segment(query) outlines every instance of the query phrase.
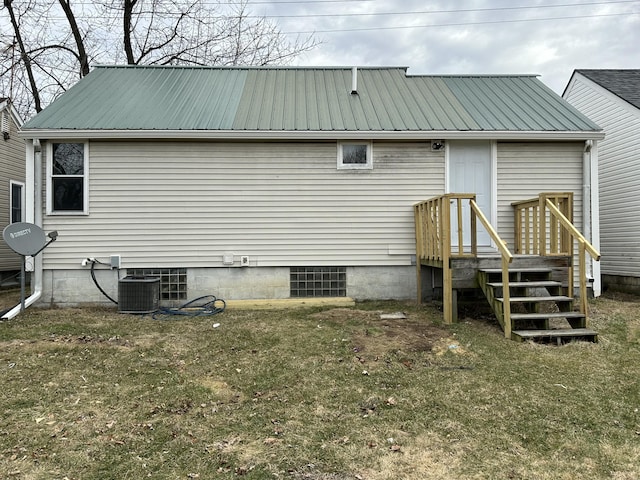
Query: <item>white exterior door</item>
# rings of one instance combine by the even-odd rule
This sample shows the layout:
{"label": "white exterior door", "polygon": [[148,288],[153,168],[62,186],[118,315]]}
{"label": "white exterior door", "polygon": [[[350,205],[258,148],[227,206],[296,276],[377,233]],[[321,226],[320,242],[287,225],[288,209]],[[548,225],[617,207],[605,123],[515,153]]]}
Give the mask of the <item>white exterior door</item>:
{"label": "white exterior door", "polygon": [[[450,141],[449,146],[449,193],[472,193],[476,195],[476,202],[489,221],[493,221],[493,165],[491,141]],[[465,246],[471,245],[470,222],[470,208],[468,202],[463,202],[463,242]],[[477,221],[477,241],[479,247],[486,247],[491,245],[490,237],[481,223]],[[454,216],[456,212],[452,209],[452,245],[457,246],[457,223]]]}

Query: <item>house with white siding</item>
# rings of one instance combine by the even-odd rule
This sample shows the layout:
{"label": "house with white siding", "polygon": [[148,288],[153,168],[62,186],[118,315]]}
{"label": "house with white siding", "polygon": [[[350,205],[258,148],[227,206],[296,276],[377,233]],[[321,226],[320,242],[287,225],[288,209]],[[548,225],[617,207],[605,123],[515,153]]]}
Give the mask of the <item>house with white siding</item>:
{"label": "house with white siding", "polygon": [[[33,302],[62,305],[108,302],[90,280],[89,268],[96,258],[95,273],[103,289],[114,297],[122,276],[153,275],[161,278],[162,301],[175,302],[210,294],[229,300],[328,296],[358,299],[409,299],[417,297],[415,203],[453,192],[473,192],[482,211],[507,244],[514,244],[514,216],[512,203],[538,196],[542,192],[570,192],[573,198],[573,220],[577,228],[589,227],[590,237],[597,238],[597,227],[582,212],[598,209],[585,183],[596,182],[593,145],[603,137],[600,129],[532,75],[409,75],[406,68],[208,67],[104,66],[95,70],[23,126],[27,164],[34,179],[27,202],[29,221],[59,232],[58,240],[37,257],[34,275],[40,280]],[[476,244],[488,251],[496,251],[495,241],[480,227]]]}
{"label": "house with white siding", "polygon": [[603,128],[607,137],[598,143],[600,215],[601,229],[601,271],[604,285],[618,289],[640,292],[640,202],[640,70],[596,70],[580,69],[574,71],[563,94],[567,101]]}
{"label": "house with white siding", "polygon": [[[0,232],[9,224],[24,220],[25,176],[25,159],[24,155],[25,141],[17,135],[22,123],[21,117],[15,109],[8,98],[0,98],[0,219]],[[0,238],[0,286],[4,282],[11,281],[21,269],[21,257],[14,252]]]}

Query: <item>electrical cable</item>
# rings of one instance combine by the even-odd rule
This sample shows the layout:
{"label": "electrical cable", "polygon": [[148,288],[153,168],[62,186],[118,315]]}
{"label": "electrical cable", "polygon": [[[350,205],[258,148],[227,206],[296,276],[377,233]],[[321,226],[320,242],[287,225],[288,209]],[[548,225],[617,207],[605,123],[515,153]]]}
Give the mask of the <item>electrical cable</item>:
{"label": "electrical cable", "polygon": [[[195,317],[200,316],[206,316],[215,315],[223,312],[226,307],[226,303],[223,299],[219,299],[213,295],[205,295],[192,300],[178,307],[160,307],[159,311],[153,314],[153,318],[156,319],[160,316],[171,316],[175,315]],[[196,303],[205,300],[207,301],[198,305]]]}
{"label": "electrical cable", "polygon": [[91,260],[91,276],[95,285],[105,297],[118,306],[118,302],[115,300],[105,292],[99,284],[96,278],[94,269],[96,263],[104,264],[104,263],[97,260]]}
{"label": "electrical cable", "polygon": [[[173,316],[177,315],[194,317],[201,316],[209,316],[218,314],[223,312],[226,307],[226,303],[223,299],[219,299],[213,295],[205,295],[189,301],[178,307],[160,307],[158,311],[152,315],[155,320],[159,316]],[[118,306],[118,302],[108,295],[99,284],[95,275],[95,264],[98,263],[104,265],[109,265],[96,259],[91,259],[91,276],[95,285],[103,295]],[[196,304],[203,301],[204,303]]]}

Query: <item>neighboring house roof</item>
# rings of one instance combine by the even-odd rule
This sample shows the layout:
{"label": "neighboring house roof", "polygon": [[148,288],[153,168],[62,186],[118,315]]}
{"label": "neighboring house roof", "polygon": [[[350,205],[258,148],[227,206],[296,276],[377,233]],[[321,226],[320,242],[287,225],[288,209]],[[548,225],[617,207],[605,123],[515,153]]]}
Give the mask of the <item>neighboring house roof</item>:
{"label": "neighboring house roof", "polygon": [[640,69],[628,69],[624,70],[604,69],[597,70],[595,69],[578,69],[574,72],[580,74],[601,86],[632,105],[640,109]]}
{"label": "neighboring house roof", "polygon": [[345,133],[366,135],[376,132],[496,132],[599,132],[600,128],[572,107],[532,75],[472,75],[418,76],[407,75],[406,68],[357,68],[357,94],[352,94],[352,69],[327,67],[169,67],[147,66],[100,66],[23,126],[28,136],[36,136],[39,132],[80,133],[102,136],[115,132],[125,136],[136,136],[131,132],[171,132],[175,136],[198,132],[223,132],[228,136],[259,133],[266,137],[277,133],[297,136]]}

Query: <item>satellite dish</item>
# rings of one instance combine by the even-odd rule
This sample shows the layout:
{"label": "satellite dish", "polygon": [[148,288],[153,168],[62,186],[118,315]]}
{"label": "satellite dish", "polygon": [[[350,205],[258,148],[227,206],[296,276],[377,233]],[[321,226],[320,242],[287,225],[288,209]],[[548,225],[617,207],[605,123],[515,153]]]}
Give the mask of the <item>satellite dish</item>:
{"label": "satellite dish", "polygon": [[8,246],[15,252],[22,256],[21,295],[21,311],[25,311],[25,282],[26,260],[26,256],[35,256],[56,239],[58,235],[57,231],[52,231],[46,236],[41,228],[34,224],[23,222],[16,222],[5,227],[3,231],[3,237]]}
{"label": "satellite dish", "polygon": [[3,231],[3,237],[8,246],[15,252],[24,256],[32,256],[40,252],[46,244],[46,237],[44,231],[38,226],[34,224],[23,222],[19,222],[8,225]]}

